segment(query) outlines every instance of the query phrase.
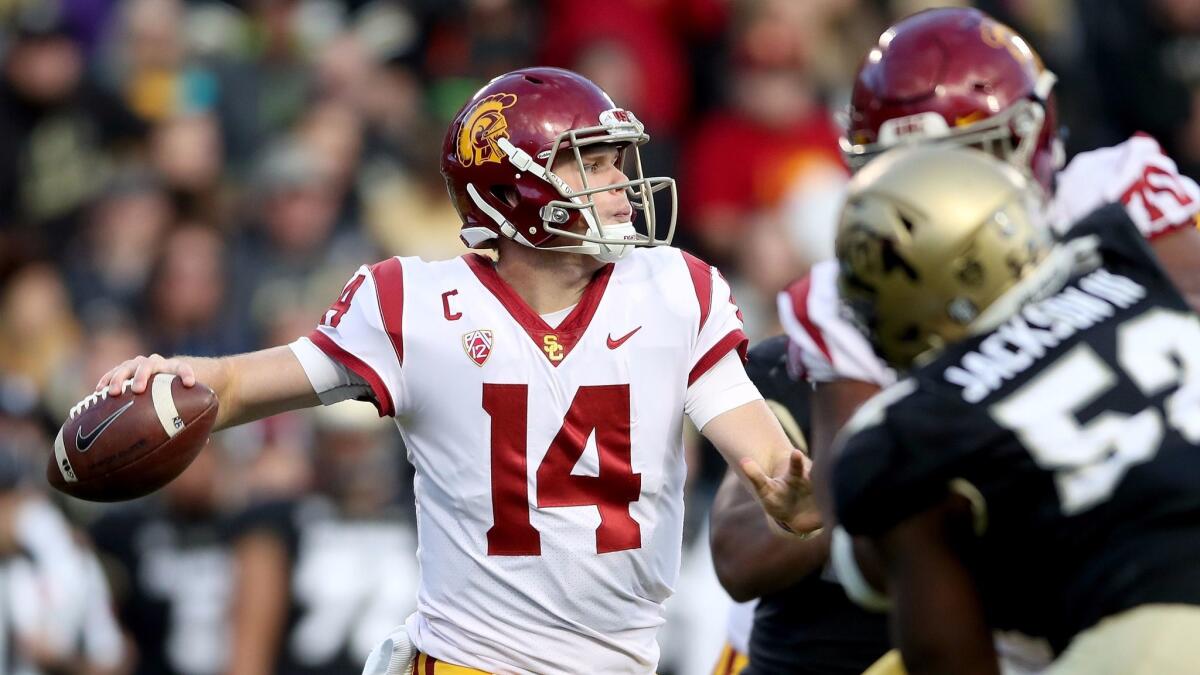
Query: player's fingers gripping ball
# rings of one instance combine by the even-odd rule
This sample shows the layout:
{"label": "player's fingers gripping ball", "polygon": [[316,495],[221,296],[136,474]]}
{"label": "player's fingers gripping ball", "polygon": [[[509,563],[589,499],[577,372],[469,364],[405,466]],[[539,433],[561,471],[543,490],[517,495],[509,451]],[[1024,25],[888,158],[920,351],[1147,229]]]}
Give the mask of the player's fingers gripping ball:
{"label": "player's fingers gripping ball", "polygon": [[153,376],[143,393],[134,393],[132,380],[124,380],[115,396],[106,388],[89,395],[72,408],[58,434],[46,469],[47,479],[59,491],[81,499],[105,502],[133,499],[153,492],[177,477],[192,461],[205,445],[217,416],[218,402],[213,390],[201,384],[187,388],[175,374],[160,373]]}

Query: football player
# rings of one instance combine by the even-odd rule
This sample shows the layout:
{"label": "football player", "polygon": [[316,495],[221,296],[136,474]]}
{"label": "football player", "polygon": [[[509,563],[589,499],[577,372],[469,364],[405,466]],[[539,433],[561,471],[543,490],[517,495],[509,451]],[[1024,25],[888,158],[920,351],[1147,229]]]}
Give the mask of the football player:
{"label": "football player", "polygon": [[859,172],[852,181],[837,233],[838,287],[877,355],[904,376],[856,411],[833,452],[832,483],[837,520],[849,534],[867,538],[885,568],[893,631],[911,673],[999,673],[991,630],[1014,630],[1047,638],[1058,657],[1047,673],[1192,673],[1200,659],[1200,496],[1200,322],[1150,251],[1125,206],[1115,204],[1095,210],[1053,246],[1040,196],[1027,175],[983,152],[965,148],[931,147],[891,151]]}
{"label": "football player", "polygon": [[137,648],[135,675],[215,675],[228,672],[231,641],[231,594],[235,570],[228,521],[222,514],[218,490],[220,456],[210,447],[155,499],[135,501],[107,511],[91,525],[90,534],[112,583],[117,616]]}
{"label": "football player", "polygon": [[[437,663],[487,672],[652,672],[659,657],[655,634],[679,568],[684,474],[681,427],[685,413],[751,485],[775,524],[800,534],[820,525],[807,483],[807,459],[794,449],[746,375],[739,357],[747,342],[728,285],[715,269],[668,245],[674,229],[674,181],[643,176],[638,148],[649,139],[642,124],[586,78],[558,69],[532,68],[501,75],[480,89],[457,114],[446,135],[441,162],[449,193],[463,220],[461,239],[473,249],[494,249],[499,259],[473,254],[443,263],[396,257],[359,269],[310,336],[287,346],[220,359],[139,357],[116,366],[98,384],[115,390],[126,377],[140,393],[153,372],[168,372],[212,386],[222,401],[217,428],[300,407],[364,397],[396,420],[415,465],[421,578],[417,610],[405,624],[423,672],[437,672]],[[665,195],[670,209],[656,210],[655,193]],[[636,212],[642,213],[643,232],[633,226]]]}
{"label": "football player", "polygon": [[[1117,146],[1081,153],[1060,171],[1062,153],[1054,115],[1053,76],[1021,36],[976,9],[940,8],[915,14],[889,27],[864,59],[854,85],[844,148],[851,168],[859,168],[886,149],[900,144],[961,143],[989,150],[1037,178],[1037,184],[1052,192],[1050,224],[1061,234],[1094,209],[1108,203],[1122,203],[1166,270],[1194,307],[1200,306],[1200,268],[1195,221],[1200,209],[1200,187],[1180,173],[1151,137],[1139,134]],[[878,359],[860,333],[843,318],[836,282],[837,262],[822,262],[779,296],[780,318],[795,345],[793,366],[814,384],[812,454],[820,458],[838,429],[861,403],[896,380],[894,371]],[[1007,665],[1033,671],[1046,658],[1044,646],[1004,641]],[[848,590],[868,602],[876,593],[861,575],[850,572]],[[838,536],[840,550],[849,550],[850,540]],[[821,483],[821,465],[818,461],[817,480]]]}
{"label": "football player", "polygon": [[1193,180],[1179,175],[1177,167],[1153,138],[1139,133],[1117,146],[1081,153],[1065,168],[1052,91],[1056,79],[1025,40],[1010,28],[976,9],[940,8],[914,14],[885,30],[863,61],[854,84],[842,150],[854,171],[888,148],[915,143],[948,143],[976,147],[990,152],[1029,172],[1053,198],[1050,223],[1060,234],[1103,204],[1121,202],[1144,234],[1172,280],[1194,307],[1200,307],[1200,240],[1197,217],[1200,208],[1200,189]]}

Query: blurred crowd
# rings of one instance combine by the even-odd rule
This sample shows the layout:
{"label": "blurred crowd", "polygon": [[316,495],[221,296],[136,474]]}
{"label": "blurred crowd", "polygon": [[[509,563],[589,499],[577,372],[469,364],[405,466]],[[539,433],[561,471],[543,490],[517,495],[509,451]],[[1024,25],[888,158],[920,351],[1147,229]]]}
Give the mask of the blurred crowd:
{"label": "blurred crowd", "polygon": [[[532,63],[568,67],[589,76],[646,123],[653,140],[643,151],[647,174],[677,177],[681,203],[677,244],[715,263],[730,278],[754,338],[777,333],[773,294],[832,251],[832,230],[847,174],[838,149],[838,121],[859,59],[890,20],[936,3],[904,0],[77,0],[0,0],[0,668],[6,672],[355,673],[364,654],[415,604],[411,483],[399,437],[364,404],[284,416],[221,434],[188,472],[160,495],[131,505],[106,507],[62,500],[45,490],[45,460],[64,414],[113,364],[139,353],[217,355],[286,343],[307,333],[359,264],[397,254],[447,259],[465,252],[437,165],[446,124],[467,96],[493,75]],[[1200,3],[1186,0],[983,0],[975,3],[1028,36],[1060,79],[1057,90],[1070,153],[1120,141],[1139,129],[1155,135],[1188,175],[1200,179]],[[688,644],[704,631],[667,625],[662,672],[691,672]],[[697,449],[691,521],[693,537],[720,469]],[[693,598],[721,593],[702,571],[683,579],[698,578]],[[702,570],[705,545],[686,563]]]}

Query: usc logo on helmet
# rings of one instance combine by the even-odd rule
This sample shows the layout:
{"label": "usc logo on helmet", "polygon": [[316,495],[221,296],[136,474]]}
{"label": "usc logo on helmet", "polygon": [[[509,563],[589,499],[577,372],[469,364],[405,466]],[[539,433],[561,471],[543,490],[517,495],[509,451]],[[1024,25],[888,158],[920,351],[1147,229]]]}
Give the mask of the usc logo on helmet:
{"label": "usc logo on helmet", "polygon": [[1044,68],[1039,56],[1030,47],[1021,36],[1004,24],[989,18],[984,18],[980,23],[981,40],[990,47],[1006,49],[1015,60],[1022,63],[1029,62],[1033,63],[1035,71],[1040,73]]}
{"label": "usc logo on helmet", "polygon": [[502,111],[514,105],[517,100],[517,95],[503,93],[490,95],[482,99],[463,121],[458,134],[457,153],[459,161],[465,168],[487,162],[500,163],[503,153],[498,144],[498,139],[508,137],[508,123]]}

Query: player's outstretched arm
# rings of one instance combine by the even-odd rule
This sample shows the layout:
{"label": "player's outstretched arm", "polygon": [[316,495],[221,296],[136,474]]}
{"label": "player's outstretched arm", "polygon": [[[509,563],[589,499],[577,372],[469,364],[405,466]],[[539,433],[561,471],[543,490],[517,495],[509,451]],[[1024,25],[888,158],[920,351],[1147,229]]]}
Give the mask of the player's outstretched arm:
{"label": "player's outstretched arm", "polygon": [[792,446],[778,420],[763,400],[758,399],[721,413],[704,425],[701,432],[718,450],[730,465],[736,468],[745,479],[765,511],[777,523],[793,534],[807,534],[819,529],[821,522],[812,494],[809,472],[810,463],[803,453]]}
{"label": "player's outstretched arm", "polygon": [[298,359],[287,345],[264,350],[220,358],[180,357],[165,358],[157,354],[136,357],[120,364],[104,375],[97,384],[97,390],[107,387],[111,396],[119,394],[124,380],[133,379],[131,390],[138,394],[145,392],[151,377],[158,373],[171,373],[179,376],[185,386],[192,386],[199,381],[215,391],[220,404],[214,430],[238,425],[294,409],[317,406],[320,401]]}
{"label": "player's outstretched arm", "polygon": [[739,479],[736,471],[730,468],[719,489],[710,512],[710,541],[715,569],[720,582],[733,599],[742,602],[789,587],[822,568],[829,555],[829,539],[825,531],[804,540],[776,533],[761,516],[761,507]]}

